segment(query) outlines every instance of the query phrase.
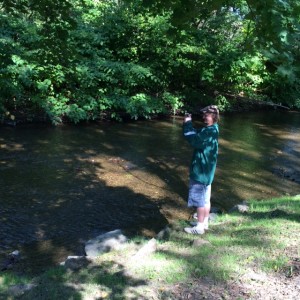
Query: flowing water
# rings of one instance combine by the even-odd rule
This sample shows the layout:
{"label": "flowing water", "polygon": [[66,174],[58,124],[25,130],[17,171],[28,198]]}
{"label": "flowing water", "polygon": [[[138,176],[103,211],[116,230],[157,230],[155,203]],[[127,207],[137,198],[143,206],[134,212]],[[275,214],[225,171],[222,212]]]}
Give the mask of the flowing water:
{"label": "flowing water", "polygon": [[[0,258],[16,249],[21,251],[24,263],[20,266],[28,271],[37,272],[65,260],[66,256],[83,254],[83,242],[100,233],[120,228],[132,233],[140,233],[150,237],[172,220],[188,218],[190,213],[186,208],[186,203],[188,184],[188,167],[193,151],[182,138],[182,118],[178,117],[167,120],[140,121],[129,123],[117,124],[113,123],[56,127],[37,125],[25,125],[14,128],[4,127],[0,129]],[[212,205],[226,211],[235,204],[250,199],[263,199],[287,194],[295,195],[300,193],[300,114],[295,112],[272,111],[268,112],[232,114],[222,116],[220,124],[220,150],[217,169],[212,189]],[[195,127],[201,126],[200,120],[194,120]]]}

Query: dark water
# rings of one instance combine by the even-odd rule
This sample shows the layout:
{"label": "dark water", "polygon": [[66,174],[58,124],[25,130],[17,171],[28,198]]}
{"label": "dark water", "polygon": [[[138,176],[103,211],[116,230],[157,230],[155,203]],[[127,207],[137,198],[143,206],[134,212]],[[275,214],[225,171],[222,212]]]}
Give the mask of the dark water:
{"label": "dark water", "polygon": [[[163,121],[144,121],[122,124],[102,124],[56,127],[27,125],[14,128],[0,127],[0,257],[16,249],[22,250],[24,264],[19,267],[33,272],[38,271],[64,260],[67,255],[82,255],[84,241],[102,232],[119,228],[126,229],[131,233],[140,233],[151,236],[171,220],[187,218],[189,214],[186,207],[188,167],[191,157],[192,151],[182,137],[182,117]],[[300,113],[274,111],[270,112],[234,114],[223,116],[220,125],[220,151],[217,170],[212,193],[212,204],[225,210],[242,201],[253,198],[260,199],[279,196],[287,194],[294,195],[300,193]],[[200,126],[200,121],[195,119],[195,125]]]}

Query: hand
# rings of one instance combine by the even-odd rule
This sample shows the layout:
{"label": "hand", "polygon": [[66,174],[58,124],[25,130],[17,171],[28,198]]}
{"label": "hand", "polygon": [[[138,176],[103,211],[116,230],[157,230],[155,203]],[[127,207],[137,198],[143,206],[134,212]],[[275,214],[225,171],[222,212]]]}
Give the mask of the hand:
{"label": "hand", "polygon": [[192,118],[191,114],[186,114],[184,120],[184,122],[187,122],[192,120]]}

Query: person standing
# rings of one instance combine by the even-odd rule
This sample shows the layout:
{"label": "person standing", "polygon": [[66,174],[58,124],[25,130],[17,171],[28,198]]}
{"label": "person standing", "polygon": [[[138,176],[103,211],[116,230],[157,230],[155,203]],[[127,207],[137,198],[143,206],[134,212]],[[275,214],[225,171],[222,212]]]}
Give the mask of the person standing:
{"label": "person standing", "polygon": [[211,185],[213,181],[216,168],[218,152],[218,142],[219,130],[217,122],[219,121],[219,111],[217,106],[213,105],[210,105],[200,110],[203,114],[203,121],[205,126],[200,129],[195,129],[192,124],[192,119],[191,115],[185,116],[183,126],[183,133],[184,137],[194,150],[190,167],[189,178],[189,186],[188,207],[194,207],[197,211],[197,222],[194,227],[188,227],[184,228],[184,231],[190,234],[203,234],[208,227],[208,221],[210,210]]}

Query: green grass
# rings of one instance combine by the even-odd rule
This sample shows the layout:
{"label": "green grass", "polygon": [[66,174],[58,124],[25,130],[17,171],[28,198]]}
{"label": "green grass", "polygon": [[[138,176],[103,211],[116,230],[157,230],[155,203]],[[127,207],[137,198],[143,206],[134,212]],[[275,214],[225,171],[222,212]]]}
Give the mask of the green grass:
{"label": "green grass", "polygon": [[[137,249],[148,241],[142,237],[135,237],[129,242],[126,250],[102,255],[89,267],[76,272],[72,272],[60,267],[53,268],[36,278],[27,278],[15,275],[12,271],[1,273],[0,278],[0,297],[7,297],[6,291],[8,287],[15,284],[32,282],[36,283],[36,287],[22,296],[21,299],[91,299],[95,298],[104,299],[132,299],[136,298],[147,299],[153,297],[153,291],[163,290],[168,286],[196,279],[207,277],[220,282],[225,282],[239,277],[252,269],[259,270],[268,274],[279,272],[288,272],[292,276],[293,270],[288,263],[293,258],[299,258],[300,222],[300,196],[286,197],[262,201],[250,201],[250,211],[245,214],[233,213],[219,216],[216,223],[210,225],[210,230],[203,236],[196,236],[185,234],[182,229],[188,222],[181,220],[173,225],[169,241],[159,241],[157,245],[157,251],[149,256],[138,259],[132,259]],[[200,238],[207,240],[209,244],[198,247],[192,246],[193,241]]]}
{"label": "green grass", "polygon": [[[6,272],[8,273],[0,273],[0,296],[6,291],[7,287],[14,285],[21,284],[25,284],[30,283],[30,280],[32,280],[28,277],[24,277],[16,276],[12,273]],[[1,300],[1,296],[0,298]]]}

